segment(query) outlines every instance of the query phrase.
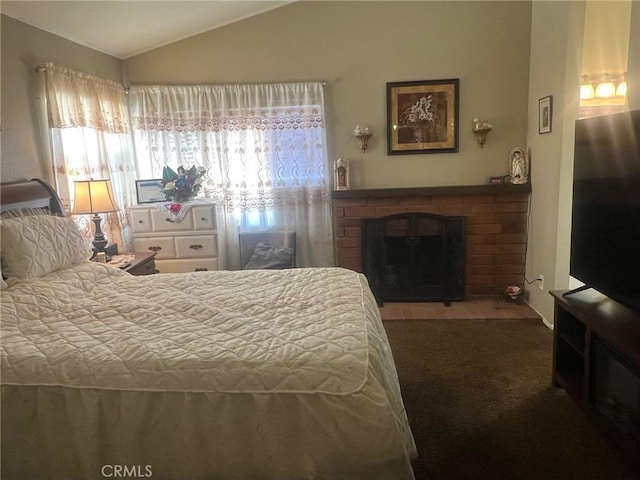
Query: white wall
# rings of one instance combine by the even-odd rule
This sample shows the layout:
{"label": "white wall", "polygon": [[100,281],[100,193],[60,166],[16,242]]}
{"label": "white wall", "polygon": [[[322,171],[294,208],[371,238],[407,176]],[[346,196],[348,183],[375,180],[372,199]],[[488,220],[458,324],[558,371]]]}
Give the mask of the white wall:
{"label": "white wall", "polygon": [[594,77],[607,73],[617,76],[625,72],[629,53],[629,32],[632,4],[632,0],[600,1],[589,0],[585,5],[584,33],[583,52],[581,73]]}
{"label": "white wall", "polygon": [[[532,193],[526,276],[530,281],[542,274],[544,278],[544,291],[539,290],[535,283],[527,287],[528,302],[549,324],[553,324],[553,301],[548,292],[552,289],[564,289],[568,287],[569,275],[570,218],[572,179],[574,124],[578,115],[579,101],[579,84],[582,55],[584,2],[534,2],[532,13],[531,58],[529,89],[528,144],[531,151]],[[538,134],[538,99],[549,95],[553,95],[553,118],[552,133]]]}

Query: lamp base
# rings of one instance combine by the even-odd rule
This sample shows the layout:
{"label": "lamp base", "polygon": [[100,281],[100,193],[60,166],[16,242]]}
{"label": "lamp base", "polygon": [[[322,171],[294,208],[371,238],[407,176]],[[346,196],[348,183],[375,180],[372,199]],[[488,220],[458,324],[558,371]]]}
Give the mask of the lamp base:
{"label": "lamp base", "polygon": [[92,242],[93,247],[93,251],[98,252],[105,251],[106,246],[107,248],[108,241],[104,236],[100,239],[94,237],[94,239]]}
{"label": "lamp base", "polygon": [[105,252],[108,261],[110,261],[111,257],[118,254],[117,248],[117,244],[108,245],[108,241],[101,229],[101,218],[95,213],[91,220],[94,222],[94,238],[92,243],[93,245],[93,254],[90,260],[94,260],[98,252]]}

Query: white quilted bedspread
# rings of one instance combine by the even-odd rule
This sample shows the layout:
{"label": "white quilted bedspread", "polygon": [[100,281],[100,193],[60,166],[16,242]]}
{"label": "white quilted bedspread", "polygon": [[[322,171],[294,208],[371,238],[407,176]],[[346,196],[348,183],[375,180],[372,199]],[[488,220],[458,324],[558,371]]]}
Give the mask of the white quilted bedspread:
{"label": "white quilted bedspread", "polygon": [[318,392],[345,394],[358,390],[366,381],[368,366],[368,330],[367,311],[375,308],[364,277],[352,271],[337,268],[276,271],[204,272],[136,277],[97,263],[85,263],[52,273],[42,278],[18,282],[2,292],[2,383],[18,385],[53,385],[133,390],[224,392]]}

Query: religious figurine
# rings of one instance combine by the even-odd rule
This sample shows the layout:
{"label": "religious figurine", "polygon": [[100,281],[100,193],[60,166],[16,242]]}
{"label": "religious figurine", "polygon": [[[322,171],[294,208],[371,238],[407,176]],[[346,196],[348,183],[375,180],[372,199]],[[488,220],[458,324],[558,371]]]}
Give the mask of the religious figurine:
{"label": "religious figurine", "polygon": [[347,190],[350,188],[349,183],[349,160],[340,158],[335,161],[334,169],[335,175],[335,182],[334,186],[335,190]]}
{"label": "religious figurine", "polygon": [[527,155],[525,149],[521,147],[514,147],[510,153],[510,179],[512,184],[525,184],[528,180],[528,164]]}

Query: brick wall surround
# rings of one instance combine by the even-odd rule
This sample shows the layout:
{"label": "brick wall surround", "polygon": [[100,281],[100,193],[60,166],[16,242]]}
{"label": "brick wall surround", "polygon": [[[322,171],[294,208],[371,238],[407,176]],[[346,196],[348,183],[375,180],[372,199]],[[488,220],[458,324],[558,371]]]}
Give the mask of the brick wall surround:
{"label": "brick wall surround", "polygon": [[466,220],[465,285],[465,296],[482,296],[503,294],[507,285],[517,285],[523,288],[526,250],[528,201],[531,190],[530,184],[520,185],[505,184],[451,187],[355,190],[333,192],[333,216],[336,265],[361,272],[360,244],[361,240],[360,223],[362,218],[379,217],[408,212],[424,212],[445,215],[464,215]]}

